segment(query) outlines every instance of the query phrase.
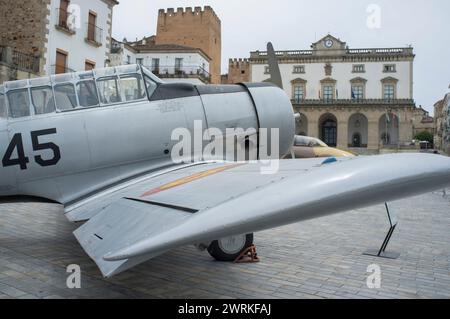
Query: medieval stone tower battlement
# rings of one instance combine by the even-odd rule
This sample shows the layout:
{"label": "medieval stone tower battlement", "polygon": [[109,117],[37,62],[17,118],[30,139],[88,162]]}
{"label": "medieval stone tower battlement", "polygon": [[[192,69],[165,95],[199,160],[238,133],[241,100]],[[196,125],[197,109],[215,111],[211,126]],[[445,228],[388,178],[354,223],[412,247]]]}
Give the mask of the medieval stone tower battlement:
{"label": "medieval stone tower battlement", "polygon": [[248,59],[234,58],[236,59],[229,59],[229,65],[227,83],[229,84],[245,82],[250,82],[251,80],[251,69],[250,60]]}
{"label": "medieval stone tower battlement", "polygon": [[210,6],[205,6],[204,9],[197,7],[177,8],[176,10],[172,8],[159,10],[156,39],[155,40],[156,44],[175,44],[188,46],[202,49],[212,60],[210,66],[210,70],[212,83],[220,83],[221,67],[221,21]]}

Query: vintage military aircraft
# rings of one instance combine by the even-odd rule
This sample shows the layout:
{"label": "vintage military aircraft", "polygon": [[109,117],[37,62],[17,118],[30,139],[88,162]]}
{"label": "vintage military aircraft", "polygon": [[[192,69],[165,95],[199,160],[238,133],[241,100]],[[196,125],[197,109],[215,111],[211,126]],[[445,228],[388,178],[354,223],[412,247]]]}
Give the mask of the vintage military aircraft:
{"label": "vintage military aircraft", "polygon": [[[142,66],[130,65],[5,83],[0,90],[0,196],[32,196],[51,200],[63,204],[67,218],[74,222],[86,222],[73,233],[88,255],[96,262],[104,276],[112,276],[176,247],[192,244],[206,249],[218,260],[232,260],[253,241],[253,232],[439,189],[450,184],[450,158],[427,154],[404,154],[334,159],[297,159],[280,161],[278,171],[273,174],[262,173],[263,161],[231,162],[225,158],[203,161],[201,152],[181,163],[174,163],[170,153],[175,144],[170,135],[175,128],[184,127],[193,132],[195,119],[201,121],[204,129],[214,127],[223,131],[228,128],[255,128],[255,136],[264,128],[279,128],[279,150],[281,155],[289,152],[294,140],[294,116],[292,106],[284,91],[270,84],[202,85],[163,82]],[[235,143],[254,150],[259,157],[265,140],[258,138],[256,143],[248,143],[250,136],[241,136]]]}

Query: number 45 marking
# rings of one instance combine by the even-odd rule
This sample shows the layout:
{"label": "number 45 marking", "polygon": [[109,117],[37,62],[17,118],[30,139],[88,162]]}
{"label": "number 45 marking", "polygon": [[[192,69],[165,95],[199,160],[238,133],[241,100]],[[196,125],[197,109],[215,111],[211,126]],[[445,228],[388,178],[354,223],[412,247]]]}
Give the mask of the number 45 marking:
{"label": "number 45 marking", "polygon": [[[33,149],[34,151],[47,150],[51,150],[53,153],[53,158],[48,160],[44,160],[41,155],[34,156],[34,159],[36,163],[43,167],[52,166],[57,164],[61,158],[60,149],[56,144],[52,143],[39,143],[39,137],[44,135],[57,134],[56,128],[52,128],[54,129],[49,129],[31,132],[31,138]],[[10,143],[2,160],[3,167],[6,167],[18,165],[20,166],[21,170],[26,170],[29,162],[29,158],[25,156],[23,142],[21,133],[16,133],[13,137]],[[14,150],[17,150],[17,158],[13,159],[12,157]]]}

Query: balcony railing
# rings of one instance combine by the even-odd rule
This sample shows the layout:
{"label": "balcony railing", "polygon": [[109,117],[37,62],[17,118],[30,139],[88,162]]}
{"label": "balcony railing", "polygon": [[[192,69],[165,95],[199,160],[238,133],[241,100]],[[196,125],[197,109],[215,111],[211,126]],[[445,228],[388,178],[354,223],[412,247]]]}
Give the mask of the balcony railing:
{"label": "balcony railing", "polygon": [[50,70],[51,74],[56,74],[69,73],[76,72],[76,71],[66,66],[54,64],[50,66]]}
{"label": "balcony railing", "polygon": [[338,106],[347,105],[399,105],[414,106],[415,104],[414,99],[302,99],[304,100],[298,99],[292,99],[291,102],[293,105],[302,106],[327,106],[340,105]]}
{"label": "balcony railing", "polygon": [[66,9],[61,8],[57,8],[56,11],[57,20],[56,25],[57,28],[70,34],[75,34],[75,28],[73,23],[71,23],[74,19],[74,15]]}
{"label": "balcony railing", "polygon": [[100,28],[94,24],[88,23],[87,24],[87,32],[86,41],[95,45],[100,46],[102,45],[103,33],[103,29]]}
{"label": "balcony railing", "polygon": [[209,83],[211,78],[210,73],[206,71],[203,67],[199,66],[152,66],[147,68],[149,69],[156,75],[161,78],[198,78],[204,82]]}
{"label": "balcony railing", "polygon": [[28,72],[35,73],[39,73],[40,67],[40,57],[32,54],[28,54],[5,46],[0,46],[0,62],[4,63],[18,69]]}
{"label": "balcony railing", "polygon": [[[390,55],[388,56],[397,55],[413,55],[413,48],[408,47],[406,48],[374,48],[352,49],[345,49],[345,54],[350,56],[359,55],[370,55],[381,56]],[[297,57],[314,56],[315,50],[288,50],[286,51],[275,51],[276,56],[280,58],[285,57]],[[251,58],[267,58],[267,51],[254,51],[250,53]]]}

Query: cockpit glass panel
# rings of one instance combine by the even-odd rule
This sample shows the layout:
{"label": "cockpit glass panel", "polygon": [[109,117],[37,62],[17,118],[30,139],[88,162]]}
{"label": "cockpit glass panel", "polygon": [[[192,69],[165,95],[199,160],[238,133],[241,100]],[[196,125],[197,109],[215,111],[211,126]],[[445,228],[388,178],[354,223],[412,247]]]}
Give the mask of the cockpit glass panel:
{"label": "cockpit glass panel", "polygon": [[146,98],[145,87],[142,78],[141,74],[133,74],[129,75],[125,75],[120,77],[120,84],[122,95],[125,101],[131,101],[140,100]]}
{"label": "cockpit glass panel", "polygon": [[5,95],[2,93],[0,93],[0,120],[3,119],[5,119],[7,115],[6,112],[6,102]]}
{"label": "cockpit glass panel", "polygon": [[145,81],[148,97],[150,98],[153,94],[157,87],[157,85],[149,76],[145,75]]}
{"label": "cockpit glass panel", "polygon": [[119,91],[118,86],[118,82],[117,77],[110,77],[106,78],[98,79],[97,82],[100,98],[101,103],[104,104],[112,104],[117,103],[122,101]]}
{"label": "cockpit glass panel", "polygon": [[31,88],[31,96],[35,111],[35,114],[39,115],[40,114],[46,114],[55,112],[56,108],[55,107],[55,103],[52,89],[49,85],[44,87]]}
{"label": "cockpit glass panel", "polygon": [[135,73],[139,71],[139,66],[137,65],[123,65],[121,66],[117,66],[116,68],[116,72],[119,74],[124,74]]}
{"label": "cockpit glass panel", "polygon": [[92,80],[86,80],[88,81],[84,81],[77,83],[77,93],[79,101],[80,106],[83,107],[90,107],[97,106],[99,105],[98,96],[97,94],[95,82]]}
{"label": "cockpit glass panel", "polygon": [[55,85],[54,87],[55,97],[56,106],[58,110],[63,111],[71,110],[77,107],[77,103],[75,89],[74,85],[70,83],[66,84]]}
{"label": "cockpit glass panel", "polygon": [[22,89],[18,90],[14,90],[7,93],[10,117],[15,118],[25,117],[30,116],[30,102],[28,93],[28,89]]}

